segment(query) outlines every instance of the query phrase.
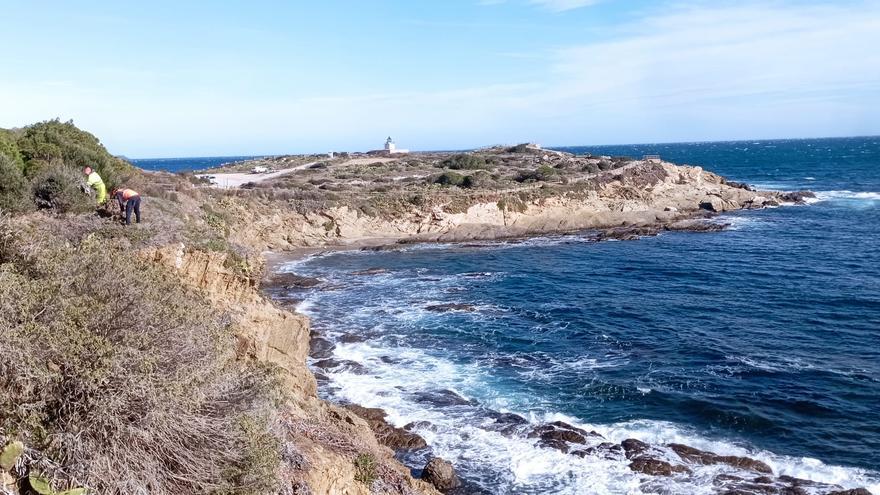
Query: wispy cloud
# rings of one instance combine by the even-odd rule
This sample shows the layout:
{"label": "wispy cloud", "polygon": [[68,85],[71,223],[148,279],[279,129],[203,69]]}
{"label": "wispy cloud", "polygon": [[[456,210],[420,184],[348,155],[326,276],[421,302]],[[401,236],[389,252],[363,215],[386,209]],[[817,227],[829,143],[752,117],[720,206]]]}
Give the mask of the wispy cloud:
{"label": "wispy cloud", "polygon": [[[529,4],[536,5],[552,12],[562,12],[594,5],[603,0],[527,0]],[[508,2],[508,0],[479,0],[478,4],[487,6],[492,5],[500,5]]]}
{"label": "wispy cloud", "polygon": [[530,4],[535,4],[554,12],[561,12],[580,8],[594,5],[600,2],[600,0],[530,0]]}

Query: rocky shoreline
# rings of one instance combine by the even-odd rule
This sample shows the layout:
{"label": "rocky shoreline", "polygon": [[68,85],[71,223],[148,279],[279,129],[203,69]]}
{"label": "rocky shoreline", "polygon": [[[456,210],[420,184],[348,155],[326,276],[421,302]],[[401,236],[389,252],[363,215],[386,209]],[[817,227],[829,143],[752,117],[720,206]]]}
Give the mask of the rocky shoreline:
{"label": "rocky shoreline", "polygon": [[[696,467],[719,466],[722,472],[711,478],[713,492],[728,495],[871,495],[865,488],[846,489],[838,485],[817,482],[776,473],[766,462],[746,456],[724,455],[679,443],[649,444],[633,437],[619,442],[610,441],[596,431],[588,431],[563,421],[554,421],[536,424],[519,415],[486,409],[450,390],[441,390],[424,399],[441,406],[469,406],[482,408],[487,429],[506,436],[533,440],[537,447],[555,450],[571,456],[609,460],[625,464],[634,473],[651,478],[686,478],[694,474]],[[451,463],[434,455],[427,441],[412,430],[431,427],[430,423],[422,422],[396,426],[390,423],[384,410],[346,403],[344,407],[366,421],[380,443],[389,448],[409,467],[414,475],[431,483],[443,493],[457,495],[490,493],[476,484],[460,479]],[[660,224],[648,227],[616,227],[589,232],[589,237],[597,242],[608,240],[630,240],[671,230],[684,230],[698,232],[712,232],[724,229],[727,225],[707,217],[685,220],[680,224]],[[310,354],[313,371],[320,385],[330,383],[325,372],[343,370],[358,374],[369,374],[369,370],[359,363],[333,357],[336,344],[327,336],[311,331]],[[290,290],[330,290],[321,279],[300,276],[289,272],[274,272],[263,287],[273,296]],[[425,310],[438,312],[475,310],[467,305],[448,304],[429,306]],[[366,338],[355,334],[345,334],[338,339],[339,343],[363,342]],[[374,269],[356,273],[360,276],[381,275],[385,270]],[[400,244],[360,249],[400,249]]]}

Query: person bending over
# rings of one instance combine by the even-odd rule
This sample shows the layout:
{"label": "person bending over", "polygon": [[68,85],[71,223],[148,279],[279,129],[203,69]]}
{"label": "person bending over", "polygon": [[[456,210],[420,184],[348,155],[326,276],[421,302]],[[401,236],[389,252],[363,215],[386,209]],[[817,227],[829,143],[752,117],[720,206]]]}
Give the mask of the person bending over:
{"label": "person bending over", "polygon": [[107,199],[107,192],[105,184],[99,174],[87,165],[83,170],[83,174],[87,176],[87,185],[96,191],[97,204],[99,207],[105,203]]}
{"label": "person bending over", "polygon": [[120,212],[125,214],[124,225],[130,225],[131,215],[132,211],[134,211],[136,219],[136,223],[140,223],[141,218],[140,207],[140,202],[141,198],[137,192],[131,189],[115,189],[112,194],[116,200],[120,207]]}

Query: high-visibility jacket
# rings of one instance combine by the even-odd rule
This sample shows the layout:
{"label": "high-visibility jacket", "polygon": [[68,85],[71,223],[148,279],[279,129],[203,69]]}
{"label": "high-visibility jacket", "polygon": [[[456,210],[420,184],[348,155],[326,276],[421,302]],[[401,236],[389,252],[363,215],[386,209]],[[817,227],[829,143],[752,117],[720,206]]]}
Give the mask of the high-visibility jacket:
{"label": "high-visibility jacket", "polygon": [[137,192],[131,189],[122,189],[117,192],[117,197],[123,201],[127,201],[133,197],[140,195]]}
{"label": "high-visibility jacket", "polygon": [[94,189],[95,189],[96,193],[97,204],[100,205],[104,203],[107,198],[107,194],[106,187],[101,177],[97,172],[93,171],[88,175],[87,180],[87,184]]}

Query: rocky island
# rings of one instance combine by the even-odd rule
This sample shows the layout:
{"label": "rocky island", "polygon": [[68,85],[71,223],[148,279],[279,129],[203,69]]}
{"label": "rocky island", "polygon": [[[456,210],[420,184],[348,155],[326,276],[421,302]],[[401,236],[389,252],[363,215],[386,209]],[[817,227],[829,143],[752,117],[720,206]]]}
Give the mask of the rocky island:
{"label": "rocky island", "polygon": [[[383,411],[322,400],[317,393],[319,369],[349,365],[330,358],[325,343],[287,301],[271,297],[276,286],[315,286],[319,281],[267,270],[267,253],[345,248],[376,248],[414,242],[459,242],[587,231],[597,240],[636,238],[669,230],[711,231],[725,228],[719,212],[803,202],[812,194],[759,191],[694,166],[677,165],[656,159],[572,155],[530,146],[496,147],[463,153],[270,157],[196,175],[141,171],[109,155],[97,139],[67,123],[51,121],[0,134],[0,179],[0,297],[0,443],[1,493],[213,493],[346,494],[476,493],[450,464],[436,457],[425,466],[404,466],[405,452],[430,450],[430,445],[407,425],[389,424]],[[764,462],[745,456],[721,455],[681,444],[649,445],[633,438],[616,443],[562,421],[536,425],[515,414],[495,414],[490,425],[505,435],[521,435],[543,447],[575,456],[613,458],[646,478],[690,476],[700,465],[725,467],[711,482],[719,494],[868,494],[781,475]],[[126,228],[94,212],[93,202],[76,187],[79,167],[93,165],[109,182],[139,190],[144,197],[145,223]],[[224,173],[244,173],[258,166],[278,170],[232,187],[221,187]],[[432,311],[468,311],[466,307],[435,307]],[[453,394],[425,400],[466,400]],[[314,372],[307,364],[309,354],[316,360]]]}

